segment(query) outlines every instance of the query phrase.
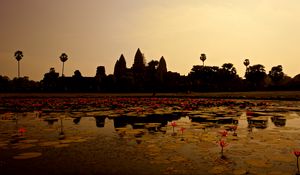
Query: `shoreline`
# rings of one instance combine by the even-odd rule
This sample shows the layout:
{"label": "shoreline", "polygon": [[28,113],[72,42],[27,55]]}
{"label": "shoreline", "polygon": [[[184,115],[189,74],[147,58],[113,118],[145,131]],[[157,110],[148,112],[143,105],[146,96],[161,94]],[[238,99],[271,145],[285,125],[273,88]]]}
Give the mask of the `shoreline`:
{"label": "shoreline", "polygon": [[81,93],[0,93],[0,98],[92,98],[115,97],[146,97],[169,98],[202,98],[225,99],[246,99],[269,100],[287,100],[300,101],[300,91],[253,91],[249,92],[202,92],[180,93],[156,93],[154,97],[152,93],[85,93],[87,92]]}

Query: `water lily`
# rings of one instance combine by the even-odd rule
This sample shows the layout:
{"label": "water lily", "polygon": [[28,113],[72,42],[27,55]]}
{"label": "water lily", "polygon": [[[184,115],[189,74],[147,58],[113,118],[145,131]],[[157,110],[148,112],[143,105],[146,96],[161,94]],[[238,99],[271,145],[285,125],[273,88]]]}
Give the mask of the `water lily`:
{"label": "water lily", "polygon": [[180,130],[183,136],[183,132],[187,129],[182,127],[181,126]]}
{"label": "water lily", "polygon": [[177,125],[175,121],[173,121],[173,123],[172,121],[170,125],[173,127],[173,135],[175,132],[175,128]]}
{"label": "water lily", "polygon": [[293,152],[297,159],[297,175],[300,174],[299,169],[299,161],[300,151],[298,150],[294,150],[294,152]]}
{"label": "water lily", "polygon": [[227,144],[224,140],[221,140],[220,139],[219,144],[221,148],[221,158],[223,158],[224,157],[223,152],[224,147],[228,146],[228,142]]}
{"label": "water lily", "polygon": [[19,127],[18,132],[21,136],[26,132],[26,129],[24,128],[20,128]]}
{"label": "water lily", "polygon": [[218,132],[220,133],[222,137],[226,137],[228,134],[229,133],[225,130]]}

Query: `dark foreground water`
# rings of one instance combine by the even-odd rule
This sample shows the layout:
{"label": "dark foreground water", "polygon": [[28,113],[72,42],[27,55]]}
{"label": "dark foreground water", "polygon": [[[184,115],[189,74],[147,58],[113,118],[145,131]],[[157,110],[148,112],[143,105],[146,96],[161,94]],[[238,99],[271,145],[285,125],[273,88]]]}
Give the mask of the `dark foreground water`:
{"label": "dark foreground water", "polygon": [[[11,101],[5,101],[6,105],[2,105],[0,117],[0,174],[112,174],[297,174],[296,156],[292,152],[300,149],[300,103],[296,101],[270,101],[216,100],[212,103],[207,103],[203,100],[199,101],[192,99],[178,100],[175,105],[172,101],[179,99],[144,99],[147,103],[140,102],[128,105],[125,99],[116,99],[109,101],[100,101],[98,106],[93,105],[92,100],[85,102],[82,98],[78,107],[78,103],[69,103],[62,108],[49,108],[48,104],[39,105],[35,102],[29,107],[14,109],[10,106]],[[224,140],[226,144],[222,157],[221,152],[220,140]]]}

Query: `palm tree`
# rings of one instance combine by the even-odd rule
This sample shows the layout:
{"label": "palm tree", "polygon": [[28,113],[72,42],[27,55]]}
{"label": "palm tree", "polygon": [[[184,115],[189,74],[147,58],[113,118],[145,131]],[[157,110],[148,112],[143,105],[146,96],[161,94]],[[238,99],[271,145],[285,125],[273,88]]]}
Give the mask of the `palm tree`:
{"label": "palm tree", "polygon": [[246,67],[246,73],[248,71],[248,67],[250,64],[250,63],[249,59],[245,59],[243,63]]}
{"label": "palm tree", "polygon": [[243,62],[247,69],[247,67],[248,67],[250,63],[249,59],[245,59],[244,62]]}
{"label": "palm tree", "polygon": [[68,59],[68,57],[66,53],[62,53],[60,57],[60,59],[62,62],[63,63],[62,68],[62,76],[64,76],[64,61],[65,63]]}
{"label": "palm tree", "polygon": [[203,63],[203,67],[204,65],[204,61],[206,60],[206,56],[203,52],[200,57],[200,59]]}
{"label": "palm tree", "polygon": [[23,52],[19,50],[17,50],[14,55],[16,60],[18,61],[18,78],[20,78],[20,65],[19,61],[23,58]]}

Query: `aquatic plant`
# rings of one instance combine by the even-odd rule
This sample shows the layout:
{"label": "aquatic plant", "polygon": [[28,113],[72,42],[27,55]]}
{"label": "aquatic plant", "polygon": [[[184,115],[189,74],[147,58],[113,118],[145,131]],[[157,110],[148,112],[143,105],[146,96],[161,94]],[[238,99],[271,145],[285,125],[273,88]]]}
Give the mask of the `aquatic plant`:
{"label": "aquatic plant", "polygon": [[232,125],[234,126],[230,126],[230,130],[233,131],[233,136],[237,136],[236,129],[237,131],[237,125]]}
{"label": "aquatic plant", "polygon": [[172,126],[173,130],[173,134],[175,134],[175,128],[177,125],[175,121],[173,121],[173,123],[172,121],[170,125]]}
{"label": "aquatic plant", "polygon": [[224,158],[225,157],[223,153],[224,147],[228,146],[228,142],[227,144],[224,140],[220,140],[219,143],[219,144],[221,148],[221,153],[220,151],[221,155],[221,158]]}
{"label": "aquatic plant", "polygon": [[299,169],[299,161],[300,151],[296,150],[293,151],[295,152],[293,152],[297,159],[297,173],[295,174],[299,175],[300,174]]}
{"label": "aquatic plant", "polygon": [[181,126],[180,130],[183,136],[183,132],[187,129],[182,127]]}
{"label": "aquatic plant", "polygon": [[229,133],[225,130],[221,131],[218,132],[221,134],[221,137],[226,137],[228,134]]}
{"label": "aquatic plant", "polygon": [[65,139],[65,136],[63,126],[63,120],[61,116],[60,119],[61,123],[59,135],[59,140]]}
{"label": "aquatic plant", "polygon": [[180,128],[181,134],[181,141],[184,141],[183,134],[186,129],[187,128],[182,127]]}
{"label": "aquatic plant", "polygon": [[23,136],[23,135],[26,131],[26,129],[24,128],[19,128],[18,131],[19,135],[22,136]]}

